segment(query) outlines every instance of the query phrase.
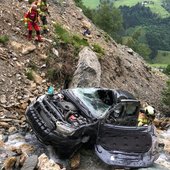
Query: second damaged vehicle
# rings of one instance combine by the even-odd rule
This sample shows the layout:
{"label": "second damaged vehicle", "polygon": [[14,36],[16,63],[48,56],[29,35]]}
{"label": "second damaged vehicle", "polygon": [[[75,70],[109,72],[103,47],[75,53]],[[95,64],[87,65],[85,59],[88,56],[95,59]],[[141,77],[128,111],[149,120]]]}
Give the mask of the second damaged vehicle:
{"label": "second damaged vehicle", "polygon": [[97,156],[108,165],[112,165],[118,167],[146,167],[151,166],[158,157],[156,136],[154,126],[152,125],[140,127],[137,126],[138,122],[137,120],[140,107],[140,102],[134,98],[134,96],[126,91],[101,88],[76,88],[74,89],[69,89],[61,90],[60,93],[52,94],[46,94],[39,97],[26,109],[26,116],[28,121],[39,140],[48,145],[52,145],[56,149],[58,154],[63,157],[68,157],[81,147],[83,143],[90,143],[94,145]]}

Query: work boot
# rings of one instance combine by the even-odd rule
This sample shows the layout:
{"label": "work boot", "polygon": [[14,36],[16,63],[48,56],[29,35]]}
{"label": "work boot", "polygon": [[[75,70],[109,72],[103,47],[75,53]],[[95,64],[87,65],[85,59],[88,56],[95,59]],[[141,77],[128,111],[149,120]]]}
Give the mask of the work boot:
{"label": "work boot", "polygon": [[44,42],[43,41],[40,35],[37,35],[36,41],[40,42]]}
{"label": "work boot", "polygon": [[32,31],[29,31],[27,38],[30,42],[32,39]]}
{"label": "work boot", "polygon": [[41,42],[43,41],[40,35],[40,31],[36,31],[37,36],[36,41]]}

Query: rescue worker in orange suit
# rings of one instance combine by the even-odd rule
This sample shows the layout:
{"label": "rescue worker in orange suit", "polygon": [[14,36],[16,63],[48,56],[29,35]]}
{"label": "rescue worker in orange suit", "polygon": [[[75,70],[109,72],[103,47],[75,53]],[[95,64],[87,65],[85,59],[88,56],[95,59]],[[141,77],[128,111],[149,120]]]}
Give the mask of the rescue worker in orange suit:
{"label": "rescue worker in orange suit", "polygon": [[149,105],[144,108],[141,108],[139,113],[138,120],[138,126],[146,126],[151,124],[155,118],[155,109],[151,106]]}
{"label": "rescue worker in orange suit", "polygon": [[41,42],[42,40],[41,36],[40,35],[40,27],[38,26],[39,16],[37,9],[37,5],[33,4],[32,4],[31,8],[29,10],[25,15],[24,17],[25,25],[28,29],[28,39],[31,40],[32,38],[33,27],[35,29],[37,37],[37,41]]}

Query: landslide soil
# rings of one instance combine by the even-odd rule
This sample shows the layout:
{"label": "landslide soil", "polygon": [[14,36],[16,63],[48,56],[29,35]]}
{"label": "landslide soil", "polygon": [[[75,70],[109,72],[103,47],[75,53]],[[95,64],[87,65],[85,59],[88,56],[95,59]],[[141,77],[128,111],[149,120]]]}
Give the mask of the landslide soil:
{"label": "landslide soil", "polygon": [[[0,82],[1,86],[0,91],[0,95],[5,96],[7,101],[11,103],[11,107],[20,104],[15,101],[14,105],[11,100],[15,97],[16,98],[22,90],[29,89],[30,82],[25,74],[27,69],[31,66],[36,68],[36,72],[40,75],[45,75],[43,78],[45,82],[37,86],[42,88],[41,92],[42,94],[46,91],[49,84],[53,84],[55,87],[62,88],[64,87],[64,83],[71,79],[75,70],[78,59],[78,52],[71,46],[65,43],[61,44],[54,43],[54,23],[59,23],[71,33],[76,34],[83,38],[82,34],[83,28],[82,20],[88,20],[83,14],[81,9],[75,6],[74,1],[70,0],[64,8],[63,12],[61,6],[54,0],[49,0],[49,11],[51,15],[48,18],[49,33],[43,36],[45,41],[41,43],[36,43],[33,39],[30,43],[36,46],[36,49],[32,52],[28,54],[23,54],[18,50],[13,48],[10,43],[14,41],[27,46],[28,42],[26,38],[27,31],[22,21],[24,13],[27,11],[30,6],[26,1],[19,3],[13,0],[1,0],[0,7],[0,35],[6,35],[10,38],[6,45],[0,44]],[[162,106],[160,103],[161,97],[161,92],[165,85],[167,77],[157,70],[152,70],[141,57],[133,51],[132,51],[127,47],[118,44],[113,40],[104,32],[92,24],[91,28],[92,38],[87,39],[88,43],[92,46],[92,44],[98,44],[103,48],[105,53],[104,55],[98,54],[99,56],[102,69],[101,86],[111,88],[119,88],[133,93],[138,99],[146,101],[154,106],[156,109],[161,110]],[[52,81],[47,75],[52,68],[56,69],[55,80]],[[54,47],[58,50],[60,56],[56,57],[52,51]],[[42,57],[44,55],[48,57],[44,61]],[[2,109],[5,106],[1,104]]]}

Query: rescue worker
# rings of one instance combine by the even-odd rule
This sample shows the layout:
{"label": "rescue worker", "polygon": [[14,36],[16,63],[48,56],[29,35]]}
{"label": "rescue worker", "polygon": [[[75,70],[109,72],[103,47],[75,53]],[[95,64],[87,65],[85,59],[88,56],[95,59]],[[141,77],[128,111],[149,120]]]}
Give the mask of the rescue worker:
{"label": "rescue worker", "polygon": [[43,25],[42,28],[43,26],[43,33],[46,34],[48,33],[47,24],[48,24],[47,19],[47,15],[51,15],[50,14],[48,10],[48,5],[46,0],[39,0],[37,4],[40,17],[41,20]]}
{"label": "rescue worker", "polygon": [[151,106],[149,105],[144,108],[141,108],[139,113],[138,120],[138,126],[147,126],[152,123],[155,117],[155,109]]}
{"label": "rescue worker", "polygon": [[90,32],[89,28],[85,28],[84,32],[83,33],[84,36],[87,36],[91,34],[91,30]]}
{"label": "rescue worker", "polygon": [[151,106],[149,105],[145,107],[145,111],[148,118],[149,123],[152,123],[155,118],[155,109]]}
{"label": "rescue worker", "polygon": [[35,29],[37,37],[37,41],[41,42],[42,40],[41,36],[40,35],[40,27],[38,25],[39,18],[38,18],[39,16],[37,8],[37,5],[33,4],[32,5],[28,12],[25,14],[24,19],[25,25],[28,29],[28,40],[31,40],[32,38],[33,27]]}
{"label": "rescue worker", "polygon": [[89,38],[92,38],[91,31],[90,32],[91,23],[89,21],[83,20],[82,22],[83,26],[82,26],[84,30],[83,33],[83,35]]}

